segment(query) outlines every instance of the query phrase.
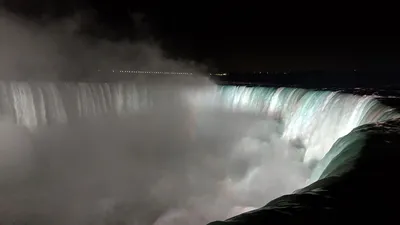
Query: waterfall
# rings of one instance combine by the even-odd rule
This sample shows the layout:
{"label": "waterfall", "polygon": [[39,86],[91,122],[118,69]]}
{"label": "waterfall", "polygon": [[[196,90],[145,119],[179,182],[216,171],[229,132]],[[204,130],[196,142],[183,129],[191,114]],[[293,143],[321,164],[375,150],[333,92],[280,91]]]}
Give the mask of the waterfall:
{"label": "waterfall", "polygon": [[[307,164],[313,160],[320,160],[326,153],[337,139],[347,134],[354,128],[360,125],[393,118],[399,116],[392,108],[384,106],[371,96],[359,96],[327,91],[312,91],[294,88],[273,88],[229,86],[206,88],[188,88],[186,92],[194,105],[205,107],[222,107],[230,110],[249,111],[282,119],[284,126],[283,138],[292,141],[297,141],[306,149],[304,160]],[[115,115],[120,116],[151,108],[155,101],[169,101],[154,97],[154,92],[160,92],[159,88],[151,88],[131,82],[111,83],[83,83],[19,82],[0,82],[0,116],[11,119],[17,124],[25,126],[32,130],[38,127],[52,124],[72,122],[80,118],[88,118],[105,115]]]}

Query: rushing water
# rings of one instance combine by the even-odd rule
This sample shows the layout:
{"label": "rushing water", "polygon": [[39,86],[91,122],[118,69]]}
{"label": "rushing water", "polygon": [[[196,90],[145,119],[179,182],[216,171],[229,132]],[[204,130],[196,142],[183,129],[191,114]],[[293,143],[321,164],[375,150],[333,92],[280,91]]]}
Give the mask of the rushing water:
{"label": "rushing water", "polygon": [[[181,207],[193,210],[183,214],[187,216],[199,210],[203,214],[196,224],[203,224],[211,220],[233,215],[252,207],[258,207],[281,194],[288,193],[304,185],[309,175],[308,166],[323,158],[336,140],[360,125],[397,117],[397,113],[369,96],[357,96],[326,91],[312,91],[290,88],[274,88],[203,85],[147,85],[130,82],[116,83],[92,83],[0,82],[0,101],[2,157],[0,175],[0,187],[9,197],[0,202],[0,215],[9,219],[17,215],[53,213],[54,218],[28,219],[40,223],[67,224],[85,221],[97,212],[99,204],[107,208],[120,202],[129,202],[134,219],[119,215],[113,223],[122,220],[147,225],[142,223],[170,224],[173,216],[183,217]],[[22,207],[24,199],[28,199],[32,203]],[[25,182],[18,188],[12,188],[10,182],[15,185]],[[1,210],[9,206],[11,215]],[[33,180],[38,176],[43,178],[39,183]],[[156,221],[160,214],[166,215]],[[13,171],[10,177],[8,171]]]}
{"label": "rushing water", "polygon": [[[309,91],[302,89],[222,86],[218,87],[188,88],[183,95],[187,95],[195,106],[208,107],[223,107],[231,110],[261,113],[282,119],[285,127],[283,137],[289,140],[299,141],[307,150],[304,156],[304,162],[321,159],[339,137],[343,136],[359,125],[385,120],[396,116],[394,110],[381,104],[371,96],[358,96],[336,92],[322,91]],[[168,99],[160,98],[157,88],[151,88],[133,83],[50,83],[0,82],[0,108],[2,116],[9,117],[18,124],[34,129],[38,127],[56,123],[65,123],[72,122],[78,118],[87,118],[111,114],[121,116],[147,109],[160,104],[168,104]]]}

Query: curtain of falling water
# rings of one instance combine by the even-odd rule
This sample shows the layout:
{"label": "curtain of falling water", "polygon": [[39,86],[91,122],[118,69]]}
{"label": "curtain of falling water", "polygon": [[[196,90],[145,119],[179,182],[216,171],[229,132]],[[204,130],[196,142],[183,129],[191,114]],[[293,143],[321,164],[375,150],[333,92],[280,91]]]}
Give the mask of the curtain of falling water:
{"label": "curtain of falling water", "polygon": [[[251,111],[281,118],[284,122],[285,126],[283,137],[290,140],[299,140],[306,150],[304,160],[308,162],[321,159],[339,137],[343,136],[359,125],[391,118],[397,117],[397,113],[392,109],[382,105],[372,97],[364,97],[325,91],[309,91],[302,89],[222,86],[218,88],[207,88],[189,89],[184,94],[190,95],[190,100],[193,105],[199,107],[214,107],[218,105],[230,110],[240,110]],[[61,83],[39,82],[30,83],[26,82],[0,82],[0,113],[3,118],[7,118],[32,130],[38,127],[58,123],[70,123],[79,118],[88,118],[105,115],[112,115],[121,116],[140,111],[142,109],[149,109],[157,100],[152,93],[159,91],[159,87],[151,88],[145,85],[137,85],[133,82],[99,83]],[[220,97],[223,102],[215,102],[216,97]]]}

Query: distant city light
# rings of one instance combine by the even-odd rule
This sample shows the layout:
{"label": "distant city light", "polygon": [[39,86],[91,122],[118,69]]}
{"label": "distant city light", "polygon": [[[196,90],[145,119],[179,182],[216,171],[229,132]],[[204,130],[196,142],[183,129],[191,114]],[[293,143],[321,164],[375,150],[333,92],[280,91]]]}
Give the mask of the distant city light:
{"label": "distant city light", "polygon": [[213,75],[220,76],[225,76],[229,74],[226,73],[217,73]]}
{"label": "distant city light", "polygon": [[[114,74],[114,72],[126,73],[137,74],[170,74],[187,75],[193,75],[193,73],[191,72],[183,72],[165,71],[150,71],[132,70],[117,70],[113,69],[111,70]],[[98,68],[98,72],[101,72],[100,68],[99,70]]]}

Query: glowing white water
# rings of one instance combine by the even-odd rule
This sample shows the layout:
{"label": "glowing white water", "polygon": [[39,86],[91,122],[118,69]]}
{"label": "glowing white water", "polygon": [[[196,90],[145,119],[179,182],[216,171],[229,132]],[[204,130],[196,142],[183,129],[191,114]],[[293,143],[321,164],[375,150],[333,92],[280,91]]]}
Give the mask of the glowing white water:
{"label": "glowing white water", "polygon": [[[193,104],[205,108],[223,107],[232,110],[251,111],[281,118],[285,124],[283,138],[296,141],[307,149],[303,161],[308,162],[321,159],[337,139],[343,136],[359,125],[372,122],[391,117],[395,114],[391,108],[383,106],[372,97],[368,96],[363,97],[332,92],[285,88],[237,87],[229,86],[217,88],[210,86],[204,86],[200,88],[188,88],[185,97],[189,97]],[[112,114],[122,116],[145,109],[168,99],[155,98],[155,88],[151,89],[134,83],[81,83],[77,84],[67,83],[18,83],[14,82],[8,83],[0,82],[0,90],[1,96],[0,103],[2,116],[11,117],[17,123],[33,129],[41,125],[72,122],[78,118],[84,118]],[[217,100],[220,96],[223,102]]]}
{"label": "glowing white water", "polygon": [[[54,161],[59,164],[50,164],[50,170],[65,173],[66,177],[48,177],[62,183],[33,187],[50,193],[32,193],[33,203],[20,210],[17,200],[10,196],[11,207],[25,212],[35,207],[48,213],[49,208],[63,211],[59,216],[67,225],[76,222],[96,212],[84,210],[80,207],[98,210],[98,205],[112,205],[119,199],[135,203],[137,196],[144,196],[138,203],[144,209],[143,204],[156,205],[160,211],[175,207],[186,207],[207,216],[206,220],[221,219],[231,213],[230,208],[240,205],[260,206],[280,194],[287,193],[304,184],[305,167],[296,159],[298,148],[305,148],[304,161],[318,160],[325,154],[336,140],[358,125],[391,117],[395,115],[392,109],[383,106],[371,97],[362,97],[329,92],[322,92],[285,88],[218,87],[211,85],[180,87],[168,85],[151,86],[132,83],[51,83],[1,82],[0,87],[0,110],[1,116],[30,129],[34,135],[31,141],[28,132],[16,130],[18,138],[14,140],[4,139],[11,147],[2,150],[9,162],[27,165],[20,171],[23,176],[32,160],[18,162],[20,155],[33,149],[45,152],[38,160],[44,160],[43,164]],[[127,149],[146,149],[150,161],[144,161],[141,155],[138,159],[126,157]],[[144,178],[138,168],[148,174],[151,180],[137,188]],[[53,202],[58,192],[63,192],[67,199]],[[69,184],[71,178],[74,189],[62,191],[63,185]],[[267,118],[277,118],[283,120],[283,127]],[[99,163],[106,174],[100,176],[96,173]],[[97,190],[99,186],[102,192],[83,193],[85,189]],[[147,210],[144,221],[149,221],[152,210]],[[175,155],[190,157],[176,162]],[[84,159],[78,164],[73,160],[76,155]],[[162,168],[175,168],[165,174],[161,173]],[[47,207],[41,208],[36,206],[38,199]],[[12,148],[17,148],[21,152],[13,156]],[[87,177],[93,178],[94,185],[86,182]],[[133,170],[129,165],[143,165]],[[91,152],[95,149],[105,150],[99,153]],[[26,141],[24,146],[17,145],[22,140]],[[292,141],[292,146],[281,138]],[[72,210],[79,204],[80,211]],[[164,165],[163,160],[174,163]],[[137,213],[134,220],[143,215]],[[205,178],[211,174],[218,177]],[[81,118],[90,118],[89,123]],[[209,213],[218,211],[218,216]],[[58,124],[69,124],[59,128]],[[22,186],[20,192],[27,193]],[[107,153],[112,148],[112,156]],[[161,161],[156,156],[164,156]],[[12,188],[12,193],[20,193]],[[63,217],[77,219],[71,221]],[[183,167],[179,171],[174,167]],[[205,153],[197,156],[196,152]],[[134,179],[127,182],[128,177]]]}
{"label": "glowing white water", "polygon": [[[108,221],[112,224],[120,221],[141,224],[151,224],[162,215],[168,215],[169,210],[182,208],[202,217],[208,221],[225,218],[241,205],[259,207],[267,201],[284,193],[288,193],[304,184],[309,171],[298,159],[299,155],[296,148],[279,138],[279,123],[261,114],[216,107],[219,95],[215,85],[185,86],[169,84],[161,85],[136,85],[132,83],[97,84],[3,83],[1,103],[3,107],[2,116],[21,126],[17,127],[12,123],[0,124],[4,130],[15,129],[13,135],[1,140],[4,148],[0,149],[1,166],[5,166],[0,174],[0,192],[3,196],[0,202],[0,220],[6,223],[17,218],[19,222],[33,221],[42,224],[84,224]],[[199,96],[208,96],[213,106],[199,102]],[[287,156],[298,156],[293,159]]]}

